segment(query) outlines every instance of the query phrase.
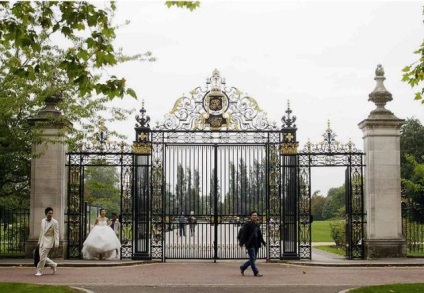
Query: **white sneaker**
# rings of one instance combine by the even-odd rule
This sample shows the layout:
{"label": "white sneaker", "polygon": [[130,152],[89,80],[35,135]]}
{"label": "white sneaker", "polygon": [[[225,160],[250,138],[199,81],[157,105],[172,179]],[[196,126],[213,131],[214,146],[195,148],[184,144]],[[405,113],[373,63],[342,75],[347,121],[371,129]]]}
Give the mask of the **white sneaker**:
{"label": "white sneaker", "polygon": [[57,264],[52,265],[51,267],[53,271],[53,274],[52,272],[53,276],[56,272],[57,270]]}
{"label": "white sneaker", "polygon": [[40,272],[38,272],[34,275],[37,276],[41,276],[44,275]]}

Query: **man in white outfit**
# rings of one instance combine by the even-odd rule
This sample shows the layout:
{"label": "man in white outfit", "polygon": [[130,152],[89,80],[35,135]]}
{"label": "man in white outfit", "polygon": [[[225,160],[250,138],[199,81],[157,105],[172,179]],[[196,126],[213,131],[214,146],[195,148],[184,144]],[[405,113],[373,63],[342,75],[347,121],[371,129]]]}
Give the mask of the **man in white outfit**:
{"label": "man in white outfit", "polygon": [[57,264],[47,257],[49,253],[52,248],[59,248],[59,226],[57,221],[53,217],[53,209],[50,207],[46,207],[45,212],[46,218],[41,220],[41,228],[38,242],[39,248],[40,260],[37,266],[37,271],[36,276],[43,276],[43,269],[45,265],[50,266],[55,274],[57,270]]}

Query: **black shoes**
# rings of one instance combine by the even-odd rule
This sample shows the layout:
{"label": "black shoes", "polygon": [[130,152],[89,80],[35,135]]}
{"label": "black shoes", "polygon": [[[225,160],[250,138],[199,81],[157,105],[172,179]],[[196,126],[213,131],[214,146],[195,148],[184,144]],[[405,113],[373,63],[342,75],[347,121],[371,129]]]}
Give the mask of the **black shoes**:
{"label": "black shoes", "polygon": [[[254,277],[262,277],[263,275],[258,272],[254,274]],[[240,268],[240,272],[242,276],[244,276],[245,268],[244,270],[241,266]]]}

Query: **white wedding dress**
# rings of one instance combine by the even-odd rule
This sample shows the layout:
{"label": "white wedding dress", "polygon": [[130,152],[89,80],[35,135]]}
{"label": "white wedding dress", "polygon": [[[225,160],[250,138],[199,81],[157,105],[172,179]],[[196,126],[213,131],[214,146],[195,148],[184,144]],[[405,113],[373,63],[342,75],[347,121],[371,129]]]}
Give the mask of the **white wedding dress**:
{"label": "white wedding dress", "polygon": [[104,220],[99,220],[97,224],[93,228],[86,239],[83,244],[82,254],[84,259],[99,259],[99,254],[102,254],[105,259],[116,258],[119,256],[116,252],[121,246],[120,242],[116,235],[114,231],[108,224],[107,218]]}

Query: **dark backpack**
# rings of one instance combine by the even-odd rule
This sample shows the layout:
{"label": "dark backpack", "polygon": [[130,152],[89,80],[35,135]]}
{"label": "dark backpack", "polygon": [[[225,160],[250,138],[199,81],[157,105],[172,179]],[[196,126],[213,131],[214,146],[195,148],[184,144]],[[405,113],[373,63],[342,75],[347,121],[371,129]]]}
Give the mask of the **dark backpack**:
{"label": "dark backpack", "polygon": [[247,241],[247,226],[245,223],[239,230],[237,238],[240,246],[241,247],[245,245]]}

